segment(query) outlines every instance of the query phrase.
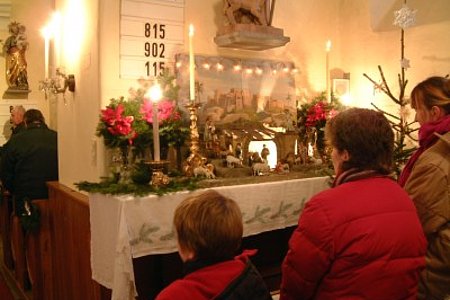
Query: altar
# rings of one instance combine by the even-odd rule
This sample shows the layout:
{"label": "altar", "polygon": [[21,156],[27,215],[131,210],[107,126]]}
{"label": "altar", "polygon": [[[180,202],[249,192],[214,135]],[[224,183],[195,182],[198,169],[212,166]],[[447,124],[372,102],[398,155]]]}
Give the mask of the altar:
{"label": "altar", "polygon": [[[194,192],[185,191],[161,196],[151,195],[143,197],[134,197],[130,195],[115,196],[100,194],[89,194],[91,233],[91,260],[92,276],[95,281],[112,290],[112,299],[133,299],[136,295],[134,272],[132,259],[150,255],[173,253],[177,251],[175,237],[172,226],[173,213],[177,205],[190,194],[202,192],[198,190]],[[225,196],[236,200],[240,207],[243,215],[244,229],[244,237],[296,225],[301,211],[305,203],[311,196],[328,187],[329,177],[317,177],[256,184],[226,186],[213,188]]]}

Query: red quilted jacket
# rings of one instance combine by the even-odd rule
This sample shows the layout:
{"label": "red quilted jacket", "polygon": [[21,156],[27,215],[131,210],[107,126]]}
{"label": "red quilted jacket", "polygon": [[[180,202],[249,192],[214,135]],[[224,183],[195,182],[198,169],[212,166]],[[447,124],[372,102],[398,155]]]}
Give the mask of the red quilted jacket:
{"label": "red quilted jacket", "polygon": [[202,267],[188,274],[183,278],[173,282],[167,287],[157,296],[156,300],[204,300],[215,299],[220,300],[224,299],[231,300],[271,300],[270,293],[261,276],[254,266],[251,263],[248,257],[255,254],[256,250],[247,250],[233,259]]}
{"label": "red quilted jacket", "polygon": [[282,266],[281,300],[292,299],[382,299],[416,299],[418,277],[425,264],[426,240],[413,203],[406,193],[391,179],[384,177],[372,177],[345,183],[317,194],[307,203],[289,243],[289,249]]}

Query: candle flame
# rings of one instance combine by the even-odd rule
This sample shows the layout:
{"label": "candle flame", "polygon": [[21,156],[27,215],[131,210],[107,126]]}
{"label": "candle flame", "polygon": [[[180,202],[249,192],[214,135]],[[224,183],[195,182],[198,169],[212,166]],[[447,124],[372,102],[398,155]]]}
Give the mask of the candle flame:
{"label": "candle flame", "polygon": [[44,27],[40,30],[40,31],[42,35],[45,39],[50,39],[52,35],[52,33],[48,25]]}
{"label": "candle flame", "polygon": [[155,103],[159,101],[162,97],[163,96],[161,88],[159,84],[158,83],[154,83],[152,87],[147,91],[146,95],[151,101]]}
{"label": "candle flame", "polygon": [[189,36],[191,36],[191,38],[194,34],[194,28],[193,24],[190,24],[189,27]]}
{"label": "candle flame", "polygon": [[328,40],[326,43],[326,51],[329,52],[331,48],[331,40]]}

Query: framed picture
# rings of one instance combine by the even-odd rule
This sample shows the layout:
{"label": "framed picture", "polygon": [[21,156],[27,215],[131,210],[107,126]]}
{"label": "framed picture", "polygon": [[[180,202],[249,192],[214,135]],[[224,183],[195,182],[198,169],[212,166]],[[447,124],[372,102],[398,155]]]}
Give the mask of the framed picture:
{"label": "framed picture", "polygon": [[[198,122],[203,125],[208,117],[217,124],[223,124],[232,123],[240,119],[261,124],[266,123],[273,127],[291,127],[292,120],[296,120],[296,104],[294,71],[295,67],[293,62],[267,60],[195,55],[196,73],[196,99],[201,105]],[[188,67],[189,59],[186,54],[178,54],[175,61],[180,66],[176,69],[177,81],[180,87],[179,97],[185,104],[189,99],[189,71]]]}
{"label": "framed picture", "polygon": [[333,95],[338,98],[340,98],[345,95],[349,94],[350,90],[350,80],[348,79],[333,79],[333,83],[332,87]]}

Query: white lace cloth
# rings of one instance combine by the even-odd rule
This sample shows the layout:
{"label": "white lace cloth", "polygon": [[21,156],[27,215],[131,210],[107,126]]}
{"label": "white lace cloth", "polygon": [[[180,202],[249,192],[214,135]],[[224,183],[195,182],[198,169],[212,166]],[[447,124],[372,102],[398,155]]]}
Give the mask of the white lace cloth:
{"label": "white lace cloth", "polygon": [[[177,252],[176,242],[172,226],[173,213],[177,205],[185,198],[194,193],[199,193],[203,190],[192,192],[188,191],[165,195],[160,197],[153,195],[142,197],[89,194],[91,231],[91,263],[93,279],[108,288],[112,289],[112,299],[133,299],[137,295],[134,282],[132,259],[147,255]],[[224,195],[237,201],[243,214],[244,230],[244,237],[264,232],[296,225],[301,211],[305,203],[311,196],[328,187],[328,177],[320,177],[256,184],[218,187],[213,188]]]}

